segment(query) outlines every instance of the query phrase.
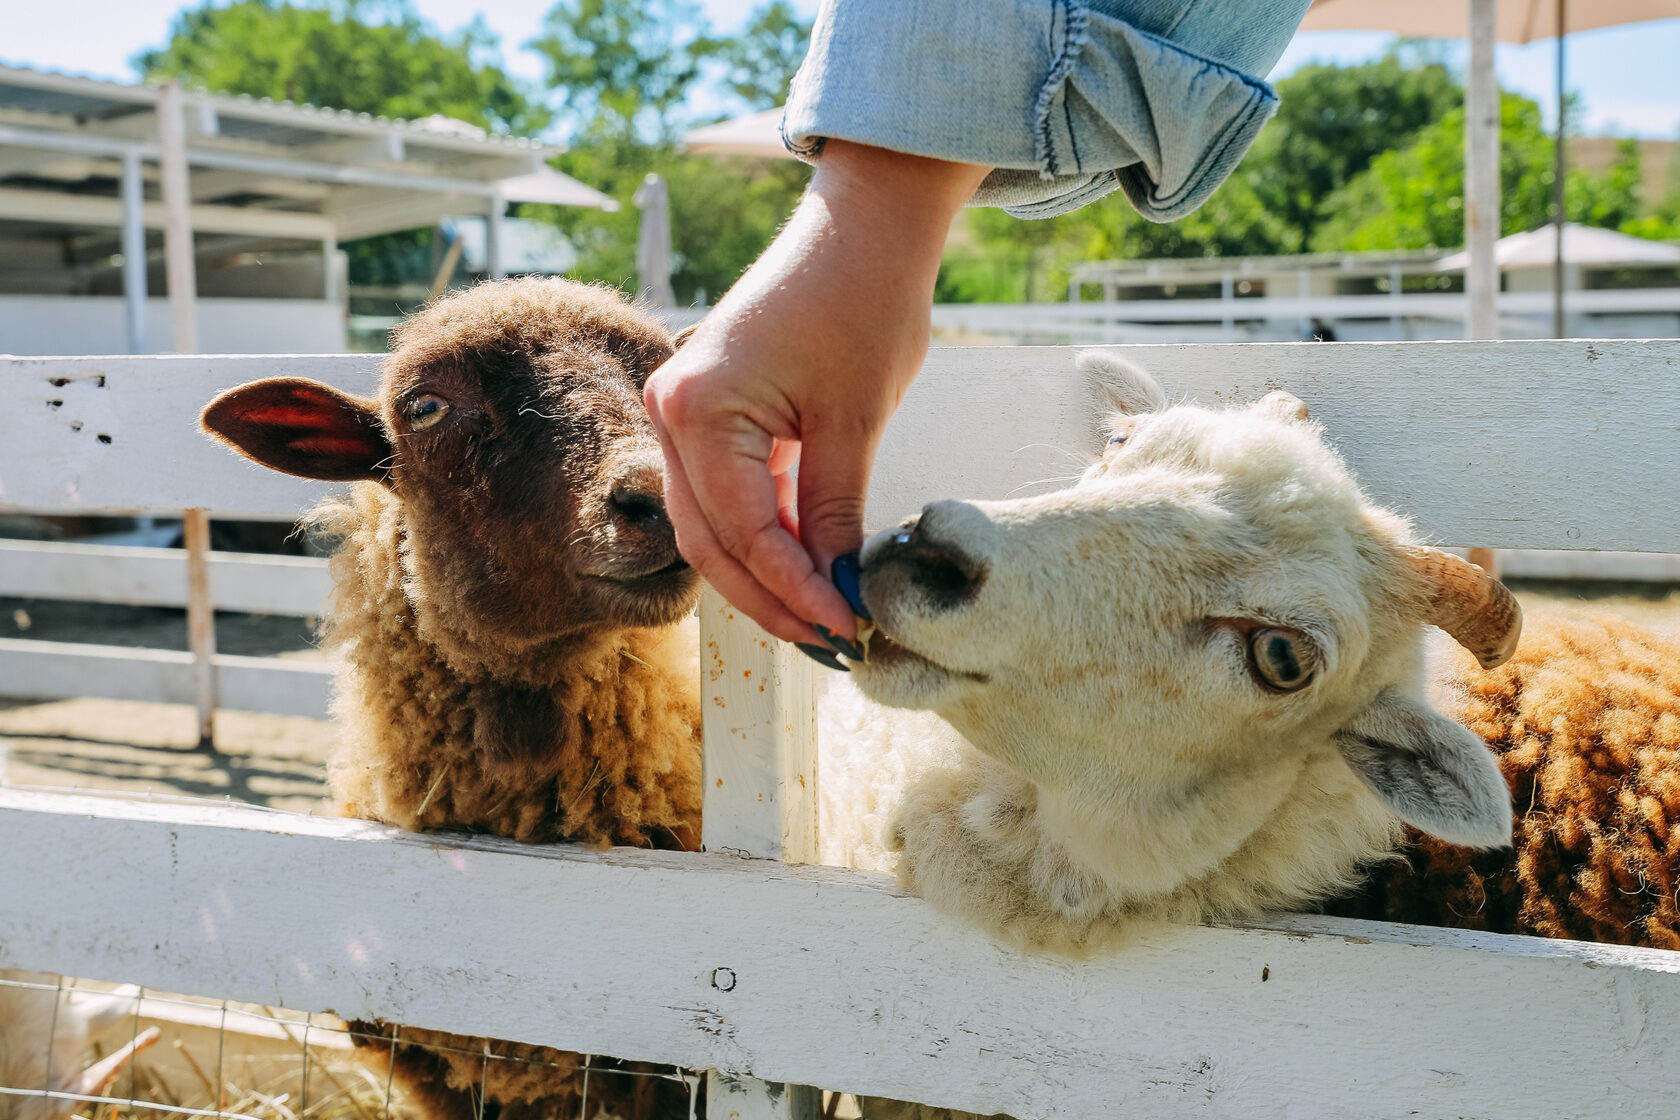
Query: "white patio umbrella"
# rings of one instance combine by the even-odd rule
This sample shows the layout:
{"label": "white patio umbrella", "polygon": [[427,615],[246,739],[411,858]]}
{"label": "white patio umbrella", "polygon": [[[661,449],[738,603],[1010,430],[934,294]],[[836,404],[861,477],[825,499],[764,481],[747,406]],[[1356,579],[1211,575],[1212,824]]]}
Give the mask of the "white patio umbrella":
{"label": "white patio umbrella", "polygon": [[783,109],[778,107],[691,130],[684,135],[682,145],[684,151],[691,154],[736,155],[790,159],[796,158],[783,145],[780,128]]}
{"label": "white patio umbrella", "polygon": [[[1680,246],[1627,235],[1612,230],[1568,223],[1563,226],[1562,259],[1568,266],[1605,268],[1680,265]],[[1554,263],[1557,250],[1550,226],[1502,237],[1496,244],[1495,261],[1499,270],[1543,267]],[[1434,267],[1437,272],[1454,272],[1464,269],[1469,264],[1469,253],[1461,252],[1441,259]]]}
{"label": "white patio umbrella", "polygon": [[655,307],[668,308],[677,306],[670,278],[672,267],[672,239],[668,190],[665,181],[657,174],[649,173],[633,196],[633,202],[642,212],[636,252],[636,261],[639,280],[638,298]]}
{"label": "white patio umbrella", "polygon": [[1471,305],[1472,338],[1478,335],[1476,325],[1491,329],[1496,281],[1491,257],[1499,213],[1497,97],[1493,65],[1493,40],[1523,43],[1555,37],[1558,121],[1555,148],[1554,217],[1554,334],[1563,334],[1564,222],[1563,208],[1565,155],[1563,123],[1565,39],[1570,32],[1680,16],[1680,0],[1466,0],[1315,0],[1300,28],[1304,30],[1385,30],[1412,36],[1459,38],[1469,32],[1471,51],[1467,113],[1466,240],[1472,263],[1466,275]]}

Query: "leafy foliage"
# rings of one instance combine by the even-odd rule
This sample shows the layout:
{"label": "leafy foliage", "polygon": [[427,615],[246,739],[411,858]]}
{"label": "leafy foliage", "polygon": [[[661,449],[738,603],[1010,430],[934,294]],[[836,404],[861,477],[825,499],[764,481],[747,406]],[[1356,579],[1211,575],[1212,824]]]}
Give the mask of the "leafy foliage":
{"label": "leafy foliage", "polygon": [[720,73],[731,92],[752,108],[779,103],[804,51],[810,29],[783,0],[773,0],[753,13],[741,35],[727,40],[711,37],[689,0],[562,0],[548,13],[545,36],[532,45],[550,57],[552,77],[564,90],[575,130],[572,149],[558,160],[559,169],[606,192],[621,203],[617,213],[527,207],[526,212],[557,222],[581,251],[575,274],[636,290],[635,249],[640,217],[630,200],[646,174],[657,173],[668,181],[675,252],[672,284],[679,302],[721,295],[764,249],[794,207],[810,175],[807,167],[793,162],[684,156],[676,148],[683,103],[708,69]]}
{"label": "leafy foliage", "polygon": [[[1365,172],[1323,202],[1324,221],[1315,237],[1314,248],[1333,250],[1452,247],[1464,243],[1464,111],[1460,107],[1421,131],[1408,146],[1379,156]],[[1507,92],[1501,98],[1501,234],[1534,229],[1550,220],[1554,177],[1554,140],[1542,126],[1539,107],[1529,99]],[[1565,178],[1565,213],[1569,220],[1615,229],[1633,221],[1640,208],[1640,172],[1637,145],[1623,145],[1615,164],[1605,173],[1572,168]]]}
{"label": "leafy foliage", "polygon": [[219,92],[287,100],[398,118],[420,118],[441,113],[496,133],[524,136],[539,134],[550,123],[550,112],[490,60],[497,42],[480,20],[447,38],[419,18],[408,0],[336,0],[326,5],[300,6],[274,0],[238,0],[226,5],[208,0],[177,14],[165,46],[137,54],[133,64],[147,78],[172,77]]}
{"label": "leafy foliage", "polygon": [[623,139],[635,137],[639,130],[663,143],[672,142],[675,125],[673,110],[683,103],[701,76],[701,63],[718,49],[718,43],[704,34],[699,8],[690,0],[559,0],[545,18],[543,34],[527,45],[545,57],[551,84],[561,92],[570,122],[583,137],[610,135]]}

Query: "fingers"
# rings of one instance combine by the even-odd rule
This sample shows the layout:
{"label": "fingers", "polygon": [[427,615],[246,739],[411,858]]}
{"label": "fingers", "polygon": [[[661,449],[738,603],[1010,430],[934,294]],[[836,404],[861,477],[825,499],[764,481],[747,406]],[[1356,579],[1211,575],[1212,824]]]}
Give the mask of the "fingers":
{"label": "fingers", "polygon": [[812,622],[849,637],[856,625],[849,608],[799,544],[792,481],[787,471],[772,476],[771,465],[790,467],[801,446],[796,440],[779,444],[756,424],[741,414],[692,413],[680,394],[667,395],[657,375],[649,383],[645,398],[666,454],[667,504],[682,554],[721,594],[774,635],[788,641],[809,642]]}
{"label": "fingers", "polygon": [[661,428],[661,442],[665,445],[666,471],[665,498],[681,554],[725,599],[752,618],[769,633],[785,641],[806,642],[811,638],[810,625],[789,610],[719,545],[694,496],[680,459]]}

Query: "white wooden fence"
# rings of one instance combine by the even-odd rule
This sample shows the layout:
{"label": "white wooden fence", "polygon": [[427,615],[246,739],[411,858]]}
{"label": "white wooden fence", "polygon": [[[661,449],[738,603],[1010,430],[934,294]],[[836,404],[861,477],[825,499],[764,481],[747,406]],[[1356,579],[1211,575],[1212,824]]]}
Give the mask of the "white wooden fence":
{"label": "white wooden fence", "polygon": [[[774,1092],[775,1083],[818,1086],[1022,1117],[1675,1117],[1680,1105],[1680,954],[1296,916],[1253,929],[1155,927],[1122,952],[1079,963],[1023,956],[937,915],[882,876],[809,866],[815,830],[810,671],[713,600],[702,609],[702,640],[728,708],[707,704],[705,855],[524,847],[485,838],[405,835],[362,822],[0,790],[0,963],[722,1071],[736,1087],[729,1114],[802,1116],[811,1094]],[[1307,400],[1374,496],[1409,513],[1440,544],[1680,551],[1671,492],[1680,471],[1680,342],[1594,342],[1140,347],[1130,352],[1175,395],[1242,401],[1282,386]],[[197,407],[220,387],[285,369],[364,389],[368,376],[353,359],[190,358],[39,361],[0,364],[0,385],[18,417],[0,450],[0,500],[34,508],[166,511],[192,507],[270,515],[307,505],[313,489],[243,465],[192,434]],[[879,524],[938,496],[998,497],[1077,469],[1068,453],[1097,447],[1091,404],[1065,349],[936,350],[895,422],[878,462],[870,519]],[[109,443],[79,439],[95,416]]]}

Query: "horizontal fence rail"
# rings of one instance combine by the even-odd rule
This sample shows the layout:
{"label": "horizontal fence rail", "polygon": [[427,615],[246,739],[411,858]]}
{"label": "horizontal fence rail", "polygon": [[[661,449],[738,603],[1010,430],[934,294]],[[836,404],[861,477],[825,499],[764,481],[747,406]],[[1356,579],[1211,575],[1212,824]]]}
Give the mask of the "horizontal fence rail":
{"label": "horizontal fence rail", "polygon": [[[186,607],[188,594],[186,553],[177,549],[10,540],[0,539],[0,596],[157,607]],[[217,610],[299,617],[315,617],[326,610],[332,587],[326,561],[317,558],[212,552],[208,565]]]}
{"label": "horizontal fence rail", "polygon": [[[1377,499],[1410,515],[1425,534],[1442,544],[1503,548],[1623,550],[1680,554],[1680,518],[1651,516],[1652,481],[1680,477],[1680,345],[1664,341],[1566,341],[1108,346],[1154,372],[1170,396],[1214,403],[1256,399],[1275,387],[1300,395]],[[0,449],[0,506],[63,512],[171,513],[202,507],[218,516],[293,520],[331,488],[246,464],[196,431],[196,416],[213,394],[264,375],[308,375],[361,394],[373,390],[376,365],[365,355],[317,357],[203,357],[0,359],[0,393],[25,418],[34,409],[42,423],[15,421]],[[1097,403],[1074,369],[1075,347],[953,347],[935,349],[888,430],[876,463],[868,513],[871,524],[886,525],[938,497],[998,498],[1078,471],[1081,454],[1097,451]]]}
{"label": "horizontal fence rail", "polygon": [[[541,848],[467,837],[406,835],[361,822],[292,817],[252,809],[147,805],[0,790],[0,844],[13,868],[0,921],[0,965],[47,968],[358,1018],[378,1016],[455,1031],[1023,1117],[1176,1116],[1232,1117],[1343,1116],[1605,1117],[1672,1118],[1680,1099],[1680,953],[1317,918],[1284,918],[1268,929],[1148,927],[1124,950],[1084,962],[1024,956],[938,915],[883,876],[720,856]],[[65,884],[100,906],[70,905]],[[258,867],[286,867],[285,877],[251,874]],[[312,904],[295,905],[303,883]]]}

